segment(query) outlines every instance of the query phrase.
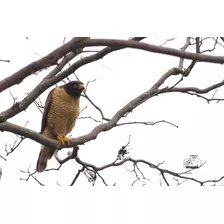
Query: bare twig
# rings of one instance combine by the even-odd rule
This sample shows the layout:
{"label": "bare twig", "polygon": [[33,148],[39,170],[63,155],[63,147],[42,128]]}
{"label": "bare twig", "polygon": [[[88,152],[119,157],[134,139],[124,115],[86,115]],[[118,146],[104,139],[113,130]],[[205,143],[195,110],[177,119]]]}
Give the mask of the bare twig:
{"label": "bare twig", "polygon": [[101,115],[103,121],[104,120],[108,121],[111,119],[106,118],[103,113],[102,109],[95,104],[89,97],[86,93],[84,93],[84,97],[99,111]]}
{"label": "bare twig", "polygon": [[71,186],[73,186],[76,181],[80,175],[81,172],[84,172],[85,168],[83,165],[82,168],[78,170],[77,175],[76,173],[75,177],[70,185]]}
{"label": "bare twig", "polygon": [[81,114],[84,110],[88,108],[88,106],[85,106],[84,108],[80,110],[79,114]]}
{"label": "bare twig", "polygon": [[95,82],[97,80],[95,79],[92,80],[87,82],[84,92],[85,93],[86,93],[88,88],[89,84]]}
{"label": "bare twig", "polygon": [[[86,167],[90,167],[94,170],[96,171],[100,171],[108,168],[111,167],[121,166],[122,165],[129,161],[133,163],[133,164],[142,163],[149,166],[149,167],[158,170],[162,175],[164,179],[164,174],[166,174],[166,173],[174,177],[180,178],[186,180],[190,180],[194,182],[198,183],[202,186],[207,183],[215,183],[220,182],[223,178],[224,180],[224,176],[220,177],[219,179],[213,180],[207,180],[203,181],[190,177],[181,175],[180,173],[175,172],[165,169],[160,168],[159,166],[145,160],[139,159],[137,159],[127,158],[121,161],[115,163],[113,162],[100,167],[98,167],[92,164],[87,163],[79,159],[81,158],[77,157],[76,160],[78,163]],[[170,186],[165,177],[164,181],[166,182],[167,186]],[[138,179],[139,181],[140,179],[137,175],[137,180],[135,180],[135,183]]]}
{"label": "bare twig", "polygon": [[[16,150],[23,141],[25,138],[26,137],[16,135],[16,138],[12,146],[10,146],[10,151],[6,151],[6,156],[7,156]],[[20,140],[17,144],[17,142],[19,140],[17,140],[19,136]]]}
{"label": "bare twig", "polygon": [[99,123],[103,123],[103,121],[100,121],[90,116],[85,116],[87,117],[78,117],[78,119],[90,119],[94,121]]}
{"label": "bare twig", "polygon": [[203,51],[201,51],[201,53],[210,52],[214,51],[218,42],[218,36],[215,40],[214,44],[212,49],[207,49]]}
{"label": "bare twig", "polygon": [[39,184],[42,186],[44,186],[44,184],[39,181],[34,175],[36,172],[36,171],[32,173],[30,171],[30,165],[28,169],[27,170],[27,171],[20,170],[20,172],[27,174],[28,174],[27,178],[20,178],[20,180],[23,180],[28,181],[30,178],[31,177]]}
{"label": "bare twig", "polygon": [[7,161],[5,157],[4,159],[4,157],[0,155],[0,159],[1,158],[5,161]]}
{"label": "bare twig", "polygon": [[187,92],[183,92],[185,93],[193,96],[196,96],[203,99],[207,101],[207,103],[210,103],[212,101],[217,101],[218,104],[220,101],[224,101],[224,98],[215,98],[211,97],[213,98],[208,98],[196,93]]}
{"label": "bare twig", "polygon": [[9,91],[11,96],[13,100],[13,106],[15,104],[17,99],[18,99],[18,97],[14,97],[11,91],[12,90]]}
{"label": "bare twig", "polygon": [[0,59],[0,62],[5,62],[9,63],[10,61],[11,60]]}
{"label": "bare twig", "polygon": [[96,173],[100,178],[106,187],[107,185],[108,187],[108,185],[104,179],[99,173],[99,172],[96,171]]}
{"label": "bare twig", "polygon": [[[190,44],[190,39],[192,38],[188,37],[187,36],[186,42],[182,48],[181,49],[182,51],[186,51],[186,50]],[[183,68],[184,58],[180,58],[179,64],[178,68],[182,70],[183,70]]]}
{"label": "bare twig", "polygon": [[163,179],[168,187],[169,186],[170,186],[166,178],[165,177],[164,171],[163,173],[161,170],[161,174],[163,178]]}
{"label": "bare twig", "polygon": [[39,103],[36,99],[34,102],[35,105],[39,111],[43,114],[44,105],[43,107],[41,100],[40,100],[38,96]]}
{"label": "bare twig", "polygon": [[177,182],[177,186],[181,185],[187,181],[188,180],[183,180],[181,183],[178,178],[173,177],[173,179]]}
{"label": "bare twig", "polygon": [[166,39],[164,43],[159,46],[164,46],[165,45],[169,42],[173,41],[173,40],[177,39],[177,37],[173,37],[175,38]]}
{"label": "bare twig", "polygon": [[61,170],[59,169],[63,166],[62,165],[61,163],[57,168],[51,168],[44,170],[47,171],[56,171]]}
{"label": "bare twig", "polygon": [[156,122],[150,121],[152,122],[148,121],[150,122],[141,122],[137,121],[129,122],[120,123],[115,126],[118,126],[127,125],[132,124],[136,124],[151,125],[155,125],[159,123],[166,123],[175,127],[178,128],[178,126],[170,122],[163,120],[159,120],[161,121],[154,121]]}

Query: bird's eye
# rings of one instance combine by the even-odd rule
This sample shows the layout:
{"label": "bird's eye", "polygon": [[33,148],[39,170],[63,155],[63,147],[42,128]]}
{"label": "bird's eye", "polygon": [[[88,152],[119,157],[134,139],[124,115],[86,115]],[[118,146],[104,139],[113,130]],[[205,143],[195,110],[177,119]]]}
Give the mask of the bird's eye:
{"label": "bird's eye", "polygon": [[79,84],[74,84],[74,86],[73,87],[77,89],[84,89],[84,84],[78,83]]}

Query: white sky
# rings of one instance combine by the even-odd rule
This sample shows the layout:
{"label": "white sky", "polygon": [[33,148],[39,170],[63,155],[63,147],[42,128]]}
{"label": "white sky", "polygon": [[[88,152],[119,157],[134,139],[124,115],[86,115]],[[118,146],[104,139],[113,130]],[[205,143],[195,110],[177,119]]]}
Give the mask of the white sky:
{"label": "white sky", "polygon": [[[37,177],[50,188],[42,189],[33,181],[25,182],[19,180],[22,176],[18,169],[26,169],[30,164],[35,167],[40,145],[30,140],[26,140],[16,151],[7,158],[7,164],[0,158],[0,165],[3,169],[3,174],[0,186],[0,213],[1,223],[63,223],[73,223],[81,220],[82,223],[112,223],[116,222],[163,223],[169,220],[175,223],[201,222],[204,216],[206,222],[220,222],[221,207],[217,201],[222,195],[218,188],[214,191],[193,188],[168,190],[159,188],[127,188],[133,180],[134,175],[126,172],[124,168],[112,169],[103,174],[108,184],[118,183],[116,189],[111,190],[102,186],[101,182],[97,181],[98,188],[92,189],[86,179],[82,176],[74,188],[54,188],[57,179],[62,186],[69,185],[78,168],[73,162],[66,163],[60,172],[50,172]],[[208,36],[215,30],[220,29],[218,15],[222,15],[222,4],[212,1],[215,10],[205,2],[171,2],[155,1],[148,6],[145,2],[113,2],[113,4],[99,3],[99,9],[95,10],[96,1],[79,3],[73,1],[53,2],[49,1],[42,4],[36,4],[32,1],[3,1],[0,6],[1,30],[0,45],[0,59],[10,59],[10,64],[0,62],[1,80],[29,63],[40,58],[62,44],[63,36],[69,33],[73,36],[89,36],[119,38],[133,36],[143,36],[143,32],[147,36],[178,36],[179,32],[184,36],[188,35],[185,30],[193,30],[203,32]],[[131,155],[136,158],[143,158],[155,163],[165,160],[164,167],[176,171],[183,170],[182,161],[191,154],[198,154],[203,161],[207,160],[206,165],[198,171],[194,171],[194,176],[203,179],[219,177],[223,174],[223,144],[222,137],[223,121],[222,116],[223,102],[208,104],[201,99],[181,94],[169,94],[152,99],[135,110],[129,118],[135,120],[140,118],[145,121],[153,121],[165,119],[179,125],[179,130],[166,124],[159,124],[155,126],[124,126],[99,135],[98,139],[81,147],[79,156],[84,160],[98,165],[102,165],[113,160],[119,148],[127,142],[129,134],[131,134]],[[98,79],[89,87],[89,94],[92,98],[104,111],[105,115],[109,117],[134,97],[146,90],[165,72],[172,67],[177,65],[178,59],[171,57],[133,50],[126,50],[117,52],[107,56],[102,60],[80,69],[76,72],[85,83],[89,80]],[[202,63],[195,67],[190,77],[185,80],[185,85],[196,85],[204,87],[223,79],[223,66]],[[26,112],[22,113],[9,121],[23,126],[29,119],[27,127],[39,132],[40,126],[41,114],[33,105]],[[34,75],[23,82],[20,88],[16,86],[12,88],[12,93],[18,96],[18,100],[23,99],[26,93],[34,87],[48,71],[43,71],[38,76]],[[82,135],[92,130],[95,124],[91,121],[79,120],[74,131],[74,136]],[[0,111],[6,109],[13,104],[8,90],[0,95]],[[0,133],[0,153],[4,155],[5,142],[14,141],[14,136],[6,133]],[[158,172],[148,169],[143,169],[147,177],[153,179],[148,186],[158,186]],[[183,39],[179,39],[173,44],[166,45],[179,48],[183,45]],[[164,38],[150,38],[150,43],[163,43]],[[116,86],[118,96],[115,105],[112,84]],[[98,113],[93,110],[87,109],[85,115],[89,113],[97,117]],[[223,87],[218,91],[217,96],[223,98]],[[40,97],[45,102],[49,89]],[[114,106],[110,109],[106,97],[112,101]],[[111,12],[111,19],[106,23],[104,16],[108,16]],[[57,166],[53,158],[48,166]],[[222,49],[215,54],[223,55]],[[82,98],[82,106],[87,103]],[[31,40],[25,40],[26,34]],[[70,32],[63,32],[67,27]],[[168,7],[172,5],[173,11]],[[145,15],[152,17],[146,19]],[[189,186],[186,182],[183,186]],[[188,200],[193,197],[194,201]]]}
{"label": "white sky", "polygon": [[[133,111],[124,121],[151,121],[166,120],[180,126],[178,128],[162,123],[154,126],[130,125],[114,128],[113,130],[100,134],[97,139],[88,143],[84,146],[80,146],[79,155],[82,160],[99,166],[111,162],[116,158],[117,152],[121,146],[127,143],[129,135],[131,135],[130,154],[133,158],[141,158],[156,164],[165,160],[163,167],[177,172],[184,171],[183,160],[196,153],[203,162],[207,160],[206,165],[199,170],[194,171],[194,176],[202,180],[217,178],[223,175],[222,168],[222,133],[216,130],[221,130],[223,123],[222,117],[223,103],[213,102],[209,104],[205,101],[196,97],[177,93],[170,93],[153,98]],[[169,69],[178,65],[178,58],[172,57],[135,50],[128,49],[112,53],[101,60],[85,66],[75,72],[84,83],[91,80],[96,79],[89,87],[87,93],[96,104],[101,107],[106,117],[111,117],[122,107],[135,97],[147,90]],[[31,62],[45,55],[62,44],[63,38],[37,38],[29,37],[29,41],[25,38],[19,38],[15,41],[8,39],[1,39],[1,58],[10,59],[10,63],[0,63],[3,78]],[[37,185],[33,179],[27,182],[19,181],[21,177],[27,178],[18,169],[26,170],[31,164],[31,172],[35,167],[40,145],[30,140],[26,139],[16,151],[7,157],[7,163],[0,159],[0,165],[3,169],[3,174],[1,184],[6,185],[16,184],[23,185]],[[195,86],[202,88],[222,80],[223,65],[198,63],[188,78],[180,86]],[[37,174],[38,179],[47,186],[56,186],[56,181],[63,186],[69,185],[80,166],[75,161],[70,161],[63,166],[59,172],[54,171]],[[134,173],[127,172],[124,167],[111,168],[101,173],[109,185],[114,184],[128,186],[135,180]],[[41,114],[35,106],[31,105],[27,110],[14,117],[10,121],[22,126],[28,121],[27,127],[36,131],[40,131]],[[21,84],[11,88],[12,94],[20,100],[50,71],[46,70],[24,80]],[[78,120],[77,124],[72,133],[73,137],[89,133],[98,123],[88,120]],[[154,186],[159,186],[161,177],[158,172],[142,165],[145,176],[151,180],[147,185]],[[100,120],[100,114],[82,97],[81,102],[81,108],[88,107],[81,116],[91,116]],[[16,136],[6,133],[0,133],[1,143],[1,155],[4,155],[5,144],[12,145]],[[0,95],[0,100],[5,102],[1,106],[1,110],[7,109],[13,102],[8,89]],[[165,46],[181,48],[186,38],[179,38]],[[154,44],[160,44],[164,43],[165,38],[150,38],[145,41]],[[90,184],[82,174],[76,183],[82,185]],[[48,162],[48,168],[57,167],[58,164],[54,158]],[[163,85],[173,84],[177,81],[178,77],[173,77]],[[50,90],[48,90],[40,96],[43,104]],[[223,87],[217,93],[217,97],[223,97]],[[218,47],[215,55],[222,54],[222,48]],[[103,185],[102,181],[98,180],[95,185]],[[168,176],[168,180],[173,184],[172,177]],[[213,43],[208,41],[207,46],[211,47]],[[190,63],[185,61],[184,68]],[[66,148],[61,154],[65,156]],[[131,166],[127,164],[127,168],[131,169]],[[212,97],[213,92],[208,95]],[[75,76],[71,76],[72,81]],[[10,47],[6,43],[10,43]]]}

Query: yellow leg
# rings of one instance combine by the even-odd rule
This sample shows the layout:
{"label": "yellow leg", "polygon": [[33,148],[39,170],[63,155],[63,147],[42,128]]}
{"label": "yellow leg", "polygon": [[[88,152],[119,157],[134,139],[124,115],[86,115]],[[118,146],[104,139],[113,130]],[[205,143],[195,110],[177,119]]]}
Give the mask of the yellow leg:
{"label": "yellow leg", "polygon": [[57,139],[64,145],[67,141],[68,145],[72,140],[73,139],[70,139],[65,136],[57,136]]}

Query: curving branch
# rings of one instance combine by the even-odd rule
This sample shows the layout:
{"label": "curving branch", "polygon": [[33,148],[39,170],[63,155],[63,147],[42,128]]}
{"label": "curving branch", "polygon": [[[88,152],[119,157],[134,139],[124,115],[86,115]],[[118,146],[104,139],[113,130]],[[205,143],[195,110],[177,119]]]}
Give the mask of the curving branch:
{"label": "curving branch", "polygon": [[[159,87],[163,84],[166,79],[172,75],[177,75],[179,70],[174,68],[165,73],[149,90],[134,99],[121,109],[114,115],[112,119],[105,123],[97,126],[88,134],[74,139],[71,143],[65,146],[60,145],[59,141],[53,140],[52,139],[48,141],[47,138],[44,137],[36,132],[29,129],[26,129],[14,124],[7,122],[0,123],[0,131],[7,131],[24,136],[25,136],[38,142],[45,145],[54,147],[60,149],[66,147],[71,147],[82,144],[91,140],[96,139],[99,133],[110,130],[111,129],[116,126],[117,122],[126,114],[130,112],[138,106],[150,98],[154,96],[159,94],[160,92],[164,91],[164,89],[158,90]],[[16,104],[12,107],[12,113],[14,113],[14,107]]]}
{"label": "curving branch", "polygon": [[[23,68],[12,75],[0,81],[0,92],[1,92],[10,87],[16,84],[18,84],[22,82],[25,78],[35,73],[36,72],[54,65],[58,65],[58,60],[70,53],[72,52],[76,55],[77,55],[83,51],[84,45],[82,46],[78,45],[84,40],[89,39],[89,37],[75,37],[67,43],[56,49],[46,56],[36,61],[31,63]],[[105,48],[99,52],[97,53],[105,54],[105,55],[113,51],[115,51],[126,47],[119,47],[114,46],[116,47],[109,47]],[[146,37],[135,37],[131,39],[133,40],[131,41],[139,41],[145,38]],[[50,74],[47,78],[51,77],[51,75]]]}
{"label": "curving branch", "polygon": [[[103,57],[107,54],[113,51],[120,49],[121,48],[114,48],[108,47],[95,54],[88,57],[86,57],[78,61],[73,64],[67,69],[56,76],[52,77],[54,75],[50,74],[32,91],[25,99],[20,102],[18,102],[10,108],[0,113],[0,122],[3,122],[19,113],[24,110],[42,93],[48,88],[53,85],[57,83],[65,78],[82,66],[97,60]],[[189,70],[188,68],[186,72],[181,70],[182,69],[174,68],[175,72],[173,70],[173,75],[177,74],[181,74],[185,76],[189,74]],[[137,41],[130,40],[125,42],[131,42],[132,44],[136,42],[138,45]],[[168,74],[168,77],[164,77],[164,79],[159,81],[164,82],[169,76]],[[84,41],[78,43],[80,44],[87,41],[88,40],[82,40]],[[111,42],[113,42],[117,43],[117,39]],[[184,54],[188,52],[180,51]],[[205,56],[207,55],[203,55],[199,54],[199,56]],[[195,62],[190,65],[194,66]],[[1,86],[1,81],[0,83],[0,88]],[[109,119],[105,118],[103,118],[107,120]],[[143,43],[139,43],[140,44],[145,44]],[[208,57],[212,57],[214,56],[210,56]]]}
{"label": "curving branch", "polygon": [[129,48],[138,49],[151,52],[169,55],[182,58],[201,61],[215,63],[224,63],[224,57],[222,56],[212,56],[204,54],[198,54],[184,51],[175,49],[174,48],[162,47],[154,45],[141,42],[137,42],[132,40],[102,39],[86,39],[76,45],[80,47],[104,46],[116,47]]}
{"label": "curving branch", "polygon": [[23,68],[12,75],[0,81],[0,92],[1,92],[10,87],[16,84],[22,83],[23,79],[24,79],[30,75],[35,73],[36,72],[49,67],[53,65],[57,65],[59,59],[66,55],[67,54],[71,51],[71,45],[72,45],[81,41],[82,41],[88,37],[77,37],[75,38],[74,38],[70,41],[52,52],[46,56],[36,61],[31,63]]}
{"label": "curving branch", "polygon": [[185,93],[192,92],[200,94],[204,94],[210,92],[210,91],[218,88],[224,85],[224,80],[221,81],[221,82],[214,84],[206,88],[202,89],[195,87],[175,87],[165,91],[163,92],[180,92]]}
{"label": "curving branch", "polygon": [[[78,146],[94,139],[102,132],[108,131],[115,127],[127,124],[136,124],[153,125],[162,122],[178,127],[174,124],[164,120],[153,122],[142,122],[138,121],[122,123],[119,123],[120,120],[149,99],[160,94],[171,92],[179,92],[197,96],[207,100],[208,102],[212,100],[222,100],[215,98],[209,99],[199,94],[205,94],[224,85],[224,80],[220,82],[203,89],[195,87],[176,87],[182,81],[184,76],[188,76],[195,64],[199,61],[204,61],[218,63],[224,63],[224,57],[210,56],[201,53],[208,51],[213,51],[218,43],[216,38],[213,48],[203,51],[200,50],[203,39],[195,38],[196,53],[186,52],[187,47],[191,45],[191,38],[187,38],[185,45],[179,50],[137,42],[145,38],[139,37],[128,40],[96,39],[82,38],[75,38],[55,51],[43,58],[27,66],[11,76],[0,82],[0,92],[9,87],[20,82],[25,78],[35,72],[35,69],[46,68],[57,63],[57,66],[52,70],[21,102],[16,102],[16,98],[10,93],[13,99],[13,106],[0,114],[0,131],[8,131],[21,136],[21,140],[18,144],[14,143],[12,152],[18,147],[23,140],[24,136],[34,140],[42,144],[59,149],[73,147],[73,151],[69,153],[66,158],[60,159],[57,151],[54,156],[60,165],[58,168],[48,170],[59,170],[64,163],[71,159],[75,159],[81,166],[71,184],[72,186],[82,172],[93,172],[93,185],[97,177],[101,179],[105,185],[107,185],[105,181],[98,171],[114,166],[118,166],[122,165],[128,161],[132,162],[134,166],[131,172],[135,172],[136,179],[133,183],[146,179],[138,166],[138,163],[143,163],[159,171],[166,185],[170,185],[166,177],[166,174],[172,175],[179,185],[187,180],[193,181],[203,185],[211,182],[215,183],[221,181],[224,177],[214,180],[201,181],[190,177],[184,176],[188,171],[184,173],[179,173],[164,169],[144,160],[137,160],[130,158],[123,158],[129,152],[124,148],[120,151],[121,155],[114,162],[100,167],[81,161],[77,155],[79,147]],[[88,96],[85,91],[83,95],[99,112],[102,118],[105,122],[95,127],[90,133],[73,139],[71,143],[67,145],[63,145],[58,141],[47,138],[32,130],[7,122],[7,120],[24,110],[37,99],[40,94],[53,85],[66,78],[82,66],[102,58],[106,55],[114,51],[122,49],[126,47],[181,57],[178,68],[175,67],[168,71],[148,90],[129,102],[124,107],[117,111],[111,119],[105,118],[102,111]],[[83,52],[83,49],[88,46],[108,46],[96,53],[76,61],[63,71],[62,70],[69,62],[78,55]],[[160,88],[170,76],[181,75],[183,76],[171,87]],[[183,70],[183,65],[184,59],[191,59],[193,60],[186,70]],[[31,177],[37,181],[36,176],[29,171],[20,171],[29,174],[27,180]],[[99,123],[99,121],[91,117],[79,117],[91,119]],[[185,179],[180,183],[178,178]],[[38,109],[40,105],[36,102]],[[59,58],[62,60],[58,63]]]}
{"label": "curving branch", "polygon": [[[145,43],[139,42],[138,41],[145,38],[138,38],[130,40],[101,39],[90,39],[86,37],[81,37],[77,38],[74,38],[70,41],[49,54],[41,59],[34,62],[23,68],[9,77],[5,78],[4,80],[0,81],[0,92],[1,92],[10,87],[21,82],[25,78],[34,73],[45,68],[47,68],[53,65],[57,65],[59,59],[71,52],[75,52],[81,48],[87,47],[98,46],[107,46],[111,48],[106,48],[106,50],[111,52],[117,50],[124,48],[130,48],[143,50],[151,52],[163,54],[170,55],[182,58],[195,60],[214,63],[224,63],[224,57],[220,56],[214,56],[202,54],[197,54],[171,48],[163,47]],[[103,51],[97,52],[99,53]]]}
{"label": "curving branch", "polygon": [[[65,78],[82,66],[85,65],[102,58],[113,51],[120,49],[121,48],[114,48],[108,47],[95,54],[81,59],[76,62],[73,64],[67,69],[62,72],[56,76],[55,76],[57,71],[58,73],[58,69],[57,67],[48,75],[43,79],[41,83],[34,88],[28,95],[28,96],[21,101],[16,103],[10,108],[0,113],[0,122],[3,122],[19,113],[27,108],[31,103],[35,101],[35,99],[47,89]],[[58,66],[63,66],[65,65],[64,61],[61,61]],[[139,40],[144,38],[132,38],[135,40]],[[0,82],[0,87],[1,87],[1,80]],[[0,92],[1,92],[1,88],[0,88]],[[68,61],[68,56],[67,59]]]}
{"label": "curving branch", "polygon": [[172,92],[180,92],[184,93],[193,92],[201,94],[206,93],[212,90],[224,85],[224,80],[221,82],[208,87],[204,89],[200,89],[195,87],[187,87],[177,88],[179,87],[169,88],[168,87],[161,89],[158,88],[164,83],[166,79],[173,75],[177,75],[180,69],[174,68],[167,72],[147,91],[143,93],[131,101],[122,108],[107,122],[99,125],[94,128],[91,132],[87,134],[73,139],[71,143],[67,145],[63,145],[58,141],[47,138],[36,132],[26,128],[21,128],[23,127],[8,122],[4,122],[0,124],[0,131],[7,131],[12,132],[19,135],[27,137],[36,141],[44,145],[51,146],[59,149],[72,147],[83,144],[89,141],[96,139],[99,134],[103,132],[107,131],[117,126],[118,121],[128,113],[143,103],[147,100],[155,96],[163,93]]}
{"label": "curving branch", "polygon": [[89,168],[91,168],[95,171],[101,171],[108,168],[113,167],[121,166],[127,162],[131,162],[134,164],[142,163],[150,167],[159,171],[163,178],[163,179],[167,186],[171,186],[170,185],[165,177],[165,174],[168,174],[174,177],[175,177],[186,180],[190,180],[194,182],[198,183],[202,186],[207,183],[215,183],[219,182],[224,179],[224,176],[220,177],[219,179],[213,180],[204,180],[204,181],[196,179],[192,177],[184,176],[183,173],[184,172],[180,173],[165,169],[159,167],[159,165],[156,165],[152,163],[142,159],[138,159],[126,158],[123,160],[119,162],[114,162],[104,165],[100,167],[94,165],[83,161],[78,157],[75,158],[76,162],[80,164],[80,165]]}

